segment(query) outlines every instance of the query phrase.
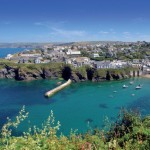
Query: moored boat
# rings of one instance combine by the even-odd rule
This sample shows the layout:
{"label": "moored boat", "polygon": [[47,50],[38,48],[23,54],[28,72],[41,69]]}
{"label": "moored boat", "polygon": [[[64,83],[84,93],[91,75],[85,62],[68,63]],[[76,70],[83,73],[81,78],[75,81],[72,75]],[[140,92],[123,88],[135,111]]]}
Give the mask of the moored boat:
{"label": "moored boat", "polygon": [[130,84],[131,85],[135,82],[131,81]]}
{"label": "moored boat", "polygon": [[141,89],[142,87],[143,86],[140,85],[136,86],[135,90],[136,89]]}
{"label": "moored boat", "polygon": [[127,85],[123,85],[123,88],[127,88],[128,86]]}

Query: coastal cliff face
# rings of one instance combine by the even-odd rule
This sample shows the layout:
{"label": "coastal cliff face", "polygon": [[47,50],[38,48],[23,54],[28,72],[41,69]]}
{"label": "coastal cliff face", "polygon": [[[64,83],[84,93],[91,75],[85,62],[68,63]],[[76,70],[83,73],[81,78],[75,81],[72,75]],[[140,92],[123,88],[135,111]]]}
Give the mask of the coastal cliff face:
{"label": "coastal cliff face", "polygon": [[24,66],[26,65],[17,66],[7,65],[5,64],[0,70],[0,78],[14,79],[19,81],[26,80],[44,79],[51,78],[62,78],[66,80],[70,79],[75,82],[85,81],[90,80],[94,82],[96,82],[108,80],[118,80],[123,79],[131,77],[130,76],[129,70],[117,69],[101,69],[97,70],[93,68],[85,67],[75,68],[77,69],[70,67],[72,66],[67,66],[63,64],[52,65],[32,65]]}
{"label": "coastal cliff face", "polygon": [[125,79],[131,77],[128,71],[113,69],[101,69],[97,70],[93,68],[87,68],[87,69],[80,71],[76,71],[72,73],[70,78],[74,81],[77,82],[81,81],[85,81],[89,80],[95,82],[99,82],[109,80],[107,81],[114,80],[118,80]]}
{"label": "coastal cliff face", "polygon": [[54,63],[48,64],[18,64],[7,62],[0,62],[0,78],[14,79],[19,81],[26,80],[44,79],[49,78],[57,78],[61,77],[62,67],[62,63],[52,64]]}

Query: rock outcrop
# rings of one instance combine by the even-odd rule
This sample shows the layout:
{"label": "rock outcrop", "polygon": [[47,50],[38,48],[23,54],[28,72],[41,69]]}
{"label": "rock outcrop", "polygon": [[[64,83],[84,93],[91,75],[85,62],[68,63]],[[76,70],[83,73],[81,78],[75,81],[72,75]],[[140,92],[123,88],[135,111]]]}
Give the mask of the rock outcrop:
{"label": "rock outcrop", "polygon": [[13,67],[6,65],[1,69],[0,70],[0,78],[5,78],[19,80],[17,81],[28,80],[42,79],[53,78],[57,78],[61,77],[65,79],[66,80],[70,79],[75,82],[85,81],[90,80],[94,82],[96,82],[108,80],[118,80],[128,78],[130,77],[129,73],[126,72],[121,70],[122,71],[117,72],[116,70],[98,70],[91,68],[87,68],[73,69],[72,70],[70,66],[65,66],[65,65],[61,68],[53,69],[49,67],[43,68],[37,67],[35,66],[34,68],[18,67]]}

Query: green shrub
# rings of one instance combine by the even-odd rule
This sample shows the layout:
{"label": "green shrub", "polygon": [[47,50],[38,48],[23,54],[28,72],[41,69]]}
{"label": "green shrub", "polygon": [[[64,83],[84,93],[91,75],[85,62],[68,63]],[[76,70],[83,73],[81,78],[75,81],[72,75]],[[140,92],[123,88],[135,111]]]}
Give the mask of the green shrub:
{"label": "green shrub", "polygon": [[111,124],[110,129],[105,131],[97,129],[89,131],[84,134],[80,134],[75,131],[71,130],[70,135],[66,136],[62,134],[58,136],[57,132],[61,126],[59,122],[55,123],[55,118],[52,111],[51,111],[50,115],[44,124],[43,124],[41,129],[34,126],[33,128],[29,128],[27,132],[23,132],[23,136],[16,137],[12,136],[11,126],[17,128],[20,123],[21,122],[28,117],[28,113],[25,110],[24,106],[17,117],[15,121],[11,121],[9,118],[7,123],[3,125],[1,132],[0,145],[0,150],[87,150],[109,150],[107,149],[114,150],[121,150],[125,149],[130,150],[146,150],[150,149],[150,116],[146,116],[143,120],[139,114],[132,112],[128,112],[124,110],[120,113],[117,120],[115,124]]}

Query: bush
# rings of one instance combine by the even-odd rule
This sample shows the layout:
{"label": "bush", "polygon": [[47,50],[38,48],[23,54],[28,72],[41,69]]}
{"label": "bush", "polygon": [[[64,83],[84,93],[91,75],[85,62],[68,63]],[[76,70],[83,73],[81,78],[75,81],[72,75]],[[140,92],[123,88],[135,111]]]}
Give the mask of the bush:
{"label": "bush", "polygon": [[52,110],[50,115],[43,125],[41,130],[35,126],[33,128],[29,128],[28,132],[23,132],[23,136],[16,137],[12,136],[11,126],[17,128],[21,121],[27,118],[28,114],[25,110],[25,106],[19,113],[14,122],[8,118],[8,122],[2,127],[0,142],[0,149],[3,150],[86,150],[84,149],[91,150],[96,150],[100,149],[105,150],[120,150],[124,149],[131,150],[135,149],[138,150],[146,150],[150,149],[150,116],[148,116],[143,119],[141,117],[138,113],[122,110],[118,117],[118,119],[115,124],[111,124],[110,128],[106,131],[97,129],[90,131],[84,134],[78,134],[77,131],[71,131],[69,137],[62,134],[58,136],[57,132],[61,126],[59,122],[55,123],[55,119]]}

